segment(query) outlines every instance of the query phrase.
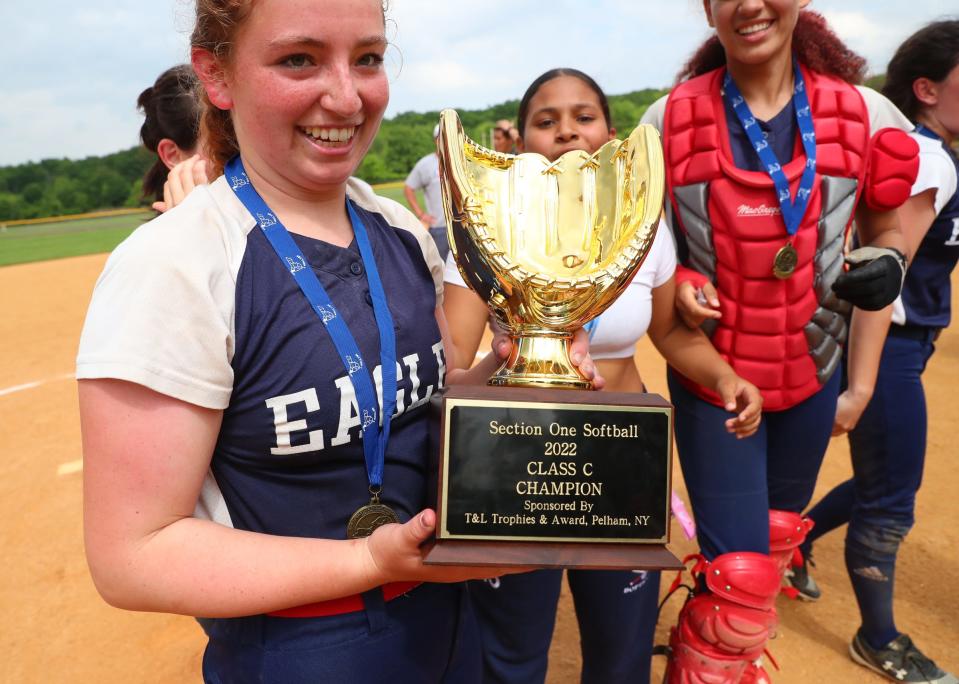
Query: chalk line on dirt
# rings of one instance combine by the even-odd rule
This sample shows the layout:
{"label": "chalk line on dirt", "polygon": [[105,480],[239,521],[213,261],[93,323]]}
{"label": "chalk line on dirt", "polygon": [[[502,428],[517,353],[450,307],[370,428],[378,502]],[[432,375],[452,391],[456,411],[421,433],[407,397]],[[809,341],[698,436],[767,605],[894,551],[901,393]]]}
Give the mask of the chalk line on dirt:
{"label": "chalk line on dirt", "polygon": [[50,378],[31,382],[0,389],[0,397],[35,388],[51,383],[75,378],[75,373],[69,373]]}
{"label": "chalk line on dirt", "polygon": [[80,472],[83,470],[83,463],[82,458],[74,461],[64,463],[59,466],[57,470],[57,475],[62,477]]}

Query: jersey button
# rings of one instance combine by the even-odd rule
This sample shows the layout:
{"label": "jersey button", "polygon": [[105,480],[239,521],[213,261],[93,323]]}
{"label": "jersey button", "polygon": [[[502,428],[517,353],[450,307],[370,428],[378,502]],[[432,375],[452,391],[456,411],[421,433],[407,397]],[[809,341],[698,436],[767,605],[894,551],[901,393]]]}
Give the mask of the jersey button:
{"label": "jersey button", "polygon": [[363,271],[362,265],[358,262],[353,262],[350,266],[350,271],[355,275],[359,276]]}
{"label": "jersey button", "polygon": [[369,291],[368,290],[365,294],[365,298],[368,304],[368,305],[372,306],[373,305],[373,301],[371,295]]}

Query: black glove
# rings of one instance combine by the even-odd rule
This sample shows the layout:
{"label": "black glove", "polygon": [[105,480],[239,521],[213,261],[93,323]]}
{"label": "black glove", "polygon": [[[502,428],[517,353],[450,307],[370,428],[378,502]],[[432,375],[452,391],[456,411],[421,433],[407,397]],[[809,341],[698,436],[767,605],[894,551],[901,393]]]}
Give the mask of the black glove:
{"label": "black glove", "polygon": [[895,301],[901,290],[906,270],[906,259],[902,253],[893,248],[861,247],[851,252],[845,259],[850,268],[848,272],[841,274],[832,285],[833,292],[840,298],[848,301],[858,308],[871,311],[879,310]]}

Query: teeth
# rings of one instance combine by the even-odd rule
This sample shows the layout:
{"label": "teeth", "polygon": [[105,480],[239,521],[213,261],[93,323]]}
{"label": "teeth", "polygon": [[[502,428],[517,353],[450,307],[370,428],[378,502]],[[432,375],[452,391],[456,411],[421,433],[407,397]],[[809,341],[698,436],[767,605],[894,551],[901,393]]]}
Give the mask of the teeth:
{"label": "teeth", "polygon": [[742,28],[738,32],[742,35],[748,35],[769,28],[772,22],[765,22],[761,24],[757,24]]}
{"label": "teeth", "polygon": [[356,131],[356,127],[344,128],[303,127],[304,132],[314,139],[331,142],[347,142],[352,138]]}

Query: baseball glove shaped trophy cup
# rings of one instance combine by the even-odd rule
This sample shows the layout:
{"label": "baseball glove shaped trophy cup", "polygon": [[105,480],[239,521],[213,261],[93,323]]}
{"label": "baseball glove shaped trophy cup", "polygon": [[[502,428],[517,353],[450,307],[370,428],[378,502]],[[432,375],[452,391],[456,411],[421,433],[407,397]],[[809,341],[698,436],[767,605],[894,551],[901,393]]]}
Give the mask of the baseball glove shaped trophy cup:
{"label": "baseball glove shaped trophy cup", "polygon": [[625,141],[612,140],[592,155],[573,150],[552,163],[539,154],[504,155],[481,147],[466,137],[455,111],[441,113],[438,149],[444,204],[452,252],[466,283],[486,301],[497,324],[514,339],[512,355],[483,387],[448,387],[439,413],[437,531],[426,556],[426,563],[594,568],[671,568],[679,565],[668,549],[672,406],[656,395],[597,392],[568,358],[572,333],[602,314],[631,281],[653,243],[664,194],[663,156],[658,134],[651,126],[639,126]]}

